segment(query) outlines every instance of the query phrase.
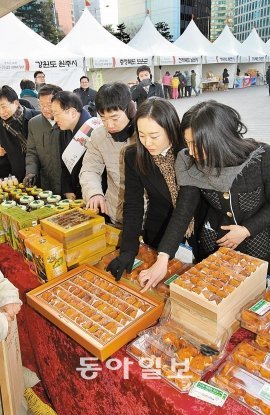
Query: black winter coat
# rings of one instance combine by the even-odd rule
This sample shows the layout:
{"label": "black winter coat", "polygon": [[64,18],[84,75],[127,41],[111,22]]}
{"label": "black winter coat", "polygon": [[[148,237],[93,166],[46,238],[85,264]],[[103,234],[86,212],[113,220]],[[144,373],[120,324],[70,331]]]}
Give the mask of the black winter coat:
{"label": "black winter coat", "polygon": [[[238,245],[237,250],[268,261],[270,260],[270,149],[270,145],[257,143],[266,151],[260,155],[251,159],[251,160],[243,169],[234,180],[231,187],[230,192],[221,192],[185,185],[181,185],[175,209],[165,234],[159,246],[159,250],[167,253],[173,257],[181,241],[189,223],[202,197],[206,203],[208,208],[201,231],[197,233],[196,237],[197,241],[200,240],[201,248],[207,256],[218,248],[216,240],[222,237],[227,232],[220,229],[220,225],[232,225],[236,223],[246,227],[249,231],[251,236]],[[177,173],[177,162],[176,164],[176,175]]]}
{"label": "black winter coat", "polygon": [[135,85],[131,88],[132,100],[136,102],[137,103],[137,107],[139,107],[141,103],[145,101],[147,98],[155,96],[159,97],[164,98],[164,94],[163,92],[162,85],[161,85],[157,83],[151,83],[148,93],[146,91],[140,83],[137,85]]}
{"label": "black winter coat", "polygon": [[[137,254],[139,243],[139,236],[143,233],[144,242],[156,249],[168,224],[173,210],[173,206],[171,196],[165,180],[158,167],[154,165],[153,169],[148,175],[144,175],[136,171],[135,165],[136,147],[131,145],[126,151],[125,156],[125,195],[123,213],[123,233],[121,247],[121,252],[129,251]],[[148,198],[148,203],[144,227],[143,230],[144,204],[144,194],[146,190]]]}
{"label": "black winter coat", "polygon": [[[20,142],[19,138],[15,137],[12,133],[8,131],[3,127],[2,120],[0,120],[0,143],[7,153],[7,157],[10,164],[11,170],[12,175],[15,175],[19,181],[19,182],[23,180],[25,176],[25,159],[26,153],[22,151]],[[29,120],[40,113],[39,111],[30,109],[23,107],[24,111],[23,122],[21,130],[26,140],[28,136],[28,124]],[[18,123],[14,121],[14,129]]]}

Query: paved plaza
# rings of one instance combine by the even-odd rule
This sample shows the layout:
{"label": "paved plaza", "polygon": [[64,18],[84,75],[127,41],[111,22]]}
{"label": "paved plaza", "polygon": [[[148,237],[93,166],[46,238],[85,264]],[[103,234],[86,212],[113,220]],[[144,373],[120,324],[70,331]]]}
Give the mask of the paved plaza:
{"label": "paved plaza", "polygon": [[221,91],[215,92],[205,92],[197,97],[193,96],[189,98],[180,99],[171,101],[175,106],[181,118],[185,111],[186,111],[192,106],[201,101],[212,100],[212,99],[230,106],[236,109],[240,114],[243,121],[249,129],[245,137],[251,137],[259,141],[262,141],[270,144],[270,97],[268,93],[268,85],[264,86],[258,86],[241,89],[232,89],[225,92]]}

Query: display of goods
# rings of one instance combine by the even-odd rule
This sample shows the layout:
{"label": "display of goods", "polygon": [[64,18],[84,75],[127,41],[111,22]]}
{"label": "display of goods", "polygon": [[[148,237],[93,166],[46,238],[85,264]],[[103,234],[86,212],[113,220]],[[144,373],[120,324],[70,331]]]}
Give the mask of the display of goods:
{"label": "display of goods", "polygon": [[93,238],[88,241],[66,250],[67,249],[64,250],[66,262],[68,267],[75,266],[73,265],[78,264],[89,257],[94,255],[106,249],[106,243],[105,234],[102,235],[98,236],[95,238]]}
{"label": "display of goods", "polygon": [[85,205],[85,203],[83,199],[78,199],[74,200],[70,200],[70,207],[73,208],[83,208]]}
{"label": "display of goods", "polygon": [[64,255],[63,245],[50,236],[46,235],[47,236],[34,236],[30,238],[25,239],[24,243],[25,243],[27,259],[30,261],[30,268],[33,272],[33,266],[35,272],[38,276],[41,282],[46,282],[59,276],[63,274],[67,271],[67,267]]}
{"label": "display of goods", "polygon": [[50,204],[56,204],[61,200],[61,196],[59,195],[51,195],[47,197],[47,202]]}
{"label": "display of goods", "polygon": [[42,232],[50,235],[59,241],[62,242],[65,249],[71,248],[93,238],[105,233],[105,221],[103,217],[97,215],[91,210],[84,210],[80,208],[72,209],[53,216],[47,219],[41,221]]}
{"label": "display of goods", "polygon": [[38,196],[38,197],[46,203],[47,202],[47,198],[52,195],[52,191],[48,190],[47,190],[40,192]]}
{"label": "display of goods", "polygon": [[261,347],[268,351],[270,351],[270,324],[267,324],[265,327],[258,331],[256,338],[256,343]]}
{"label": "display of goods", "polygon": [[200,380],[208,371],[213,370],[224,356],[227,339],[224,335],[222,347],[222,351],[219,352],[215,345],[206,344],[202,344],[195,334],[186,332],[182,326],[172,320],[171,319],[141,333],[140,337],[130,344],[127,348],[127,352],[142,363],[146,360],[151,362],[151,368],[156,371],[160,375],[167,381],[182,392],[188,392],[191,387],[193,382]]}
{"label": "display of goods", "polygon": [[236,346],[236,347],[228,358],[238,365],[243,367],[252,373],[268,381],[270,380],[270,355],[265,351],[260,349],[258,345],[254,342],[244,341]]}
{"label": "display of goods", "polygon": [[[142,270],[147,269],[153,265],[157,259],[157,251],[156,251],[145,244],[140,244],[139,251],[134,262],[133,268],[131,273],[124,273],[122,277],[130,281],[135,289],[140,290],[142,289],[138,279],[139,275]],[[185,264],[175,258],[170,260],[168,266],[168,271],[163,281],[154,288],[150,289],[147,291],[157,293],[163,296],[168,296],[170,283],[181,274],[192,266],[189,264]],[[118,250],[108,255],[103,257],[100,263],[97,265],[99,269],[105,270],[110,262],[119,255],[119,250]]]}
{"label": "display of goods", "polygon": [[231,397],[235,399],[246,406],[251,409],[256,413],[266,415],[270,415],[270,397],[269,392],[270,384],[262,379],[248,372],[244,369],[236,365],[232,362],[228,361],[220,367],[214,376],[211,380],[211,383],[229,393]]}
{"label": "display of goods", "polygon": [[240,316],[241,322],[241,326],[255,333],[263,329],[270,321],[270,291],[266,291],[261,297],[249,303],[241,312]]}
{"label": "display of goods", "polygon": [[116,283],[101,272],[91,267],[83,265],[57,279],[34,290],[27,294],[28,303],[52,322],[98,358],[104,360],[137,335],[138,331],[142,330],[155,322],[159,317],[163,308],[163,304],[145,298],[134,292],[122,282]]}
{"label": "display of goods", "polygon": [[172,300],[172,317],[188,329],[196,326],[200,335],[205,336],[206,340],[214,341],[219,338],[222,334],[219,330],[222,328],[233,331],[240,326],[237,318],[241,309],[252,300],[265,291],[268,262],[263,261],[227,248],[220,248],[216,253],[209,256],[208,258],[197,264],[171,283],[170,288],[170,296]]}

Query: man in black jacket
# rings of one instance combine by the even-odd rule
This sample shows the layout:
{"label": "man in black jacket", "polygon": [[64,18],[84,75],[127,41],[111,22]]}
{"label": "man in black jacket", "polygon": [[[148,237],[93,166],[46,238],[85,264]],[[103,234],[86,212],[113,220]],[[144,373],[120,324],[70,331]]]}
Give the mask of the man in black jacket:
{"label": "man in black jacket", "polygon": [[137,78],[138,84],[131,87],[132,100],[137,103],[137,107],[148,98],[154,96],[164,98],[164,94],[163,92],[162,85],[152,81],[152,76],[151,72],[150,67],[146,65],[143,65],[137,68]]}
{"label": "man in black jacket", "polygon": [[9,162],[10,168],[10,173],[16,176],[19,181],[22,181],[25,175],[25,160],[28,130],[28,121],[34,116],[39,114],[39,111],[26,108],[20,105],[17,94],[11,87],[4,85],[0,90],[0,144],[4,151],[2,149],[0,156],[6,158],[6,160],[2,159],[0,165],[5,167],[6,170]]}
{"label": "man in black jacket", "polygon": [[89,105],[90,103],[94,103],[95,101],[96,94],[97,92],[93,89],[89,87],[89,78],[86,76],[82,76],[80,79],[80,88],[75,89],[73,92],[77,94],[80,98],[82,102],[83,106]]}
{"label": "man in black jacket", "polygon": [[[92,130],[87,123],[90,118],[89,113],[83,108],[82,103],[78,96],[74,93],[62,91],[56,94],[52,99],[52,114],[54,119],[61,131],[60,136],[60,154],[62,154],[62,169],[61,184],[62,192],[66,198],[74,200],[74,199],[82,197],[79,179],[79,175],[82,165],[83,155],[86,148],[82,142],[82,149],[73,146],[82,139],[83,141],[87,135],[91,134]],[[63,159],[63,154],[66,150],[66,155],[69,147],[70,151],[70,155],[66,157],[65,162]],[[76,134],[80,132],[82,134]]]}

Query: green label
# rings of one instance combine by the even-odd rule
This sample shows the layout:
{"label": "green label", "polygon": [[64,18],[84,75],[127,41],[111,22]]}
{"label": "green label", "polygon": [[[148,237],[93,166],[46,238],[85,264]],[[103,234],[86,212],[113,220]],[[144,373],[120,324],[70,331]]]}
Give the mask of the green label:
{"label": "green label", "polygon": [[143,263],[145,261],[140,260],[136,258],[135,257],[134,263],[132,269],[133,271],[135,269]]}
{"label": "green label", "polygon": [[270,310],[270,302],[266,301],[263,299],[261,299],[255,304],[251,307],[250,306],[249,310],[259,315],[263,315],[268,311]]}
{"label": "green label", "polygon": [[165,282],[164,280],[164,284],[168,285],[169,286],[173,281],[179,277],[179,275],[177,274],[172,275],[169,279],[168,278]]}
{"label": "green label", "polygon": [[266,383],[265,383],[258,394],[259,396],[269,403],[270,401],[270,385]]}

